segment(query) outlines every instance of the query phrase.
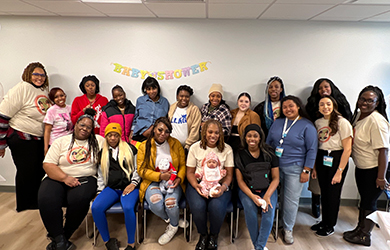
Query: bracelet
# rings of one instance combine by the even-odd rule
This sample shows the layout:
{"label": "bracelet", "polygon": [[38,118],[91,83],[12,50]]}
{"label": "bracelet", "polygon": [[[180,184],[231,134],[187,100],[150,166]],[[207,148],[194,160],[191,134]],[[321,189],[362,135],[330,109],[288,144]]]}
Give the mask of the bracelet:
{"label": "bracelet", "polygon": [[378,181],[385,181],[385,179],[383,179],[377,178]]}
{"label": "bracelet", "polygon": [[342,172],[343,172],[344,169],[339,167],[338,170]]}
{"label": "bracelet", "polygon": [[310,174],[310,171],[305,169],[303,169],[302,172],[306,174]]}
{"label": "bracelet", "polygon": [[226,187],[226,191],[229,191],[229,186],[225,183],[221,184],[224,185]]}

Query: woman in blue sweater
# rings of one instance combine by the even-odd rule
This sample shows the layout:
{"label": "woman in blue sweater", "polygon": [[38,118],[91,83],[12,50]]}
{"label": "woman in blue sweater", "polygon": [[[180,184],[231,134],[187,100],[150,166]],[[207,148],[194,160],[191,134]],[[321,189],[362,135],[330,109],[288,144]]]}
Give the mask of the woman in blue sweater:
{"label": "woman in blue sweater", "polygon": [[281,102],[282,111],[280,118],[276,119],[269,131],[267,139],[267,144],[271,145],[275,149],[275,153],[279,158],[280,180],[281,185],[282,219],[284,239],[286,244],[292,244],[294,241],[292,232],[295,222],[298,209],[300,195],[304,184],[309,180],[310,172],[313,167],[315,162],[318,144],[317,133],[315,127],[309,119],[301,100],[297,97],[289,95],[283,98]]}

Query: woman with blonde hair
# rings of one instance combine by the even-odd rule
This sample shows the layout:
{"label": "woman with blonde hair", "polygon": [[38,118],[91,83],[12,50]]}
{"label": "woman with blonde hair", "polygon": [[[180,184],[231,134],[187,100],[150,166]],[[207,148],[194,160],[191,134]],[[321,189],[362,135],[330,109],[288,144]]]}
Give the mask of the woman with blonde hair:
{"label": "woman with blonde hair", "polygon": [[109,123],[105,129],[105,139],[101,153],[98,183],[98,191],[101,191],[93,203],[92,208],[92,214],[96,225],[108,250],[119,250],[118,245],[118,241],[114,238],[110,238],[105,211],[117,202],[120,201],[124,211],[125,221],[128,239],[128,246],[124,249],[129,250],[135,249],[135,236],[136,220],[134,208],[138,200],[139,190],[137,187],[140,181],[140,177],[138,176],[134,162],[134,155],[136,151],[135,147],[121,140],[122,129],[119,123]]}

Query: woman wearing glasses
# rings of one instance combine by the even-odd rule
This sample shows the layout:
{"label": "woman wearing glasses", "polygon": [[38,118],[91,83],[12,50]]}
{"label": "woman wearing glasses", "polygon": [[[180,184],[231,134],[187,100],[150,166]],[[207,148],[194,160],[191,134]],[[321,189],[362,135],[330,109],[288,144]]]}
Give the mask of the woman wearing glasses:
{"label": "woman wearing glasses", "polygon": [[22,81],[8,91],[0,105],[0,157],[4,157],[6,147],[9,146],[13,160],[17,170],[15,179],[16,189],[16,200],[18,212],[29,209],[38,209],[37,198],[38,191],[44,172],[42,165],[44,154],[44,129],[43,122],[46,112],[51,105],[48,97],[48,88],[49,84],[47,74],[43,65],[37,61],[29,64],[24,70],[22,77]]}
{"label": "woman wearing glasses", "polygon": [[366,87],[360,92],[352,120],[355,133],[352,149],[352,157],[356,166],[355,173],[356,184],[361,198],[359,206],[359,215],[357,227],[351,231],[345,232],[343,238],[348,242],[367,246],[371,246],[371,232],[374,226],[374,222],[366,218],[367,215],[377,210],[377,200],[382,193],[384,188],[388,188],[389,184],[386,179],[386,173],[388,162],[388,155],[390,135],[390,125],[386,113],[386,105],[383,93],[381,89],[370,85]]}

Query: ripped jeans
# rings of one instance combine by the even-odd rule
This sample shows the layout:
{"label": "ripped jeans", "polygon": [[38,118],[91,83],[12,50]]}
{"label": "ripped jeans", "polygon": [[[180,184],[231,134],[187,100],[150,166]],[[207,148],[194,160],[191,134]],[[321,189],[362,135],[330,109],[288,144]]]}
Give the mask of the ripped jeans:
{"label": "ripped jeans", "polygon": [[[181,196],[183,192],[181,186],[179,185],[175,188],[173,193],[162,194],[158,182],[152,182],[148,187],[145,194],[145,199],[149,205],[150,209],[154,214],[158,216],[164,220],[170,219],[170,224],[175,227],[178,226],[179,218],[179,203]],[[172,205],[169,203],[173,203]]]}

